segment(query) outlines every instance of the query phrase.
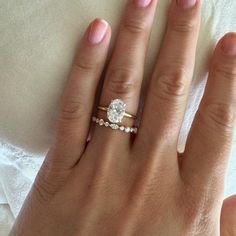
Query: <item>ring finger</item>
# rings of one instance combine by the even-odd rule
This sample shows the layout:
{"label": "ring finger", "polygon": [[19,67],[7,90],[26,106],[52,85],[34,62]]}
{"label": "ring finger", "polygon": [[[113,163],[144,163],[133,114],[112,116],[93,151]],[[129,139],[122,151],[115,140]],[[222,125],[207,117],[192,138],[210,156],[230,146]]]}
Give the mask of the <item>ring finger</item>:
{"label": "ring finger", "polygon": [[[100,105],[106,107],[107,107],[112,100],[118,98],[122,100],[126,105],[126,110],[132,114],[136,114],[138,109],[141,85],[142,83],[145,57],[149,38],[154,17],[157,0],[129,0],[121,23],[120,30],[110,64],[109,64],[101,96]],[[123,142],[128,143],[127,140],[130,136],[117,130],[113,131],[113,129],[96,126],[94,134],[94,140],[101,140],[108,145],[108,141],[114,142],[114,138],[118,142]],[[134,125],[132,119],[128,118],[124,118],[124,125],[130,126]],[[103,112],[98,112],[99,117],[106,119],[106,114]]]}

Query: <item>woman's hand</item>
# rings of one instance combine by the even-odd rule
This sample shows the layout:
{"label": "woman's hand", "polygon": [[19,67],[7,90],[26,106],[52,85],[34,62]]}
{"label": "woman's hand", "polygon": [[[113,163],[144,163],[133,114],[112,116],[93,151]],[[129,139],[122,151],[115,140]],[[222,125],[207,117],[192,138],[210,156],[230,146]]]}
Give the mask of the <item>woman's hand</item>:
{"label": "woman's hand", "polygon": [[[207,87],[190,132],[184,153],[180,155],[177,151],[177,142],[185,111],[188,94],[194,68],[196,47],[200,23],[200,0],[173,0],[170,7],[166,32],[146,97],[140,125],[137,135],[99,125],[91,121],[97,88],[103,71],[108,51],[111,34],[111,29],[105,21],[97,19],[90,25],[80,44],[62,101],[61,110],[56,126],[56,136],[54,144],[49,151],[32,188],[12,230],[11,235],[36,236],[113,235],[157,236],[197,235],[220,236],[220,227],[222,235],[236,235],[234,216],[236,212],[236,201],[234,197],[227,201],[220,220],[223,199],[224,177],[231,146],[235,113],[236,85],[236,35],[232,33],[228,34],[218,43],[212,59]],[[156,7],[157,0],[130,0],[127,5],[114,51],[107,69],[99,104],[107,107],[112,99],[120,98],[127,104],[126,108],[129,113],[136,114],[139,106],[140,92],[143,76],[145,56]],[[132,127],[135,120],[125,117],[121,124]],[[97,111],[96,116],[107,120],[105,111]],[[91,127],[93,127],[89,142],[86,141]]]}

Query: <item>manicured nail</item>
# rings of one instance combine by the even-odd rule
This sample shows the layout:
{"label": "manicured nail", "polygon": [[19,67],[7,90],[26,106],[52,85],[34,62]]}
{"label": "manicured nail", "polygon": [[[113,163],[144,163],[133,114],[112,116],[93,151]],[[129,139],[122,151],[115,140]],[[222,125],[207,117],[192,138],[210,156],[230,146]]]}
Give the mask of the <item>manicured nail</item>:
{"label": "manicured nail", "polygon": [[108,24],[105,20],[101,19],[97,19],[93,21],[93,22],[90,26],[90,27],[88,35],[88,39],[90,43],[94,44],[98,44],[102,41],[105,36],[106,32],[107,32]]}
{"label": "manicured nail", "polygon": [[191,8],[194,7],[197,1],[198,0],[175,0],[177,1],[177,5],[185,9]]}
{"label": "manicured nail", "polygon": [[223,38],[221,42],[221,48],[225,54],[229,55],[230,56],[236,56],[236,33],[230,33],[226,34]]}
{"label": "manicured nail", "polygon": [[134,0],[135,4],[139,7],[146,7],[150,4],[152,0]]}

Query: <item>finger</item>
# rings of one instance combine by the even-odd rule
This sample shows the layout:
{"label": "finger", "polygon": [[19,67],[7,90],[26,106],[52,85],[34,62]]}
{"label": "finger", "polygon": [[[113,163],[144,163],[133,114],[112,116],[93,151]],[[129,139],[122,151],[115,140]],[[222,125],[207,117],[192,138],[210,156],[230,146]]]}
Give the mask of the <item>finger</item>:
{"label": "finger", "polygon": [[77,162],[80,155],[83,151],[86,145],[89,128],[91,120],[91,115],[95,97],[96,89],[106,60],[111,33],[108,23],[100,19],[96,19],[91,23],[86,32],[79,45],[77,53],[73,63],[71,71],[62,99],[59,116],[56,125],[56,137],[53,149],[57,154],[51,156],[56,156],[57,160],[61,160],[64,166],[67,167],[73,166]]}
{"label": "finger", "polygon": [[173,151],[176,152],[178,136],[184,115],[188,96],[188,92],[192,78],[195,60],[195,55],[200,23],[200,0],[193,1],[181,0],[173,0],[171,4],[168,16],[167,28],[158,58],[158,60],[151,81],[144,109],[143,117],[136,144],[138,145],[145,142],[147,145],[148,150],[154,149],[160,147],[160,142],[168,144],[168,146],[173,147]]}
{"label": "finger", "polygon": [[[184,178],[194,182],[200,186],[205,186],[210,185],[215,188],[221,193],[223,189],[224,180],[224,176],[230,152],[233,135],[233,129],[235,117],[236,85],[236,34],[230,33],[223,37],[223,38],[217,45],[211,65],[209,77],[204,96],[198,110],[188,138],[184,155],[184,160],[182,164],[182,168]],[[212,182],[214,179],[214,185]]]}
{"label": "finger", "polygon": [[[107,72],[101,96],[100,105],[104,106],[108,106],[112,99],[119,98],[125,102],[127,111],[132,114],[136,114],[138,108],[140,92],[143,76],[144,65],[148,42],[154,17],[157,0],[129,0],[121,24],[115,48]],[[102,134],[105,142],[105,136],[110,140],[116,139],[122,142],[127,142],[125,138],[130,138],[130,136],[119,131],[97,126],[95,133],[100,140]],[[130,119],[126,118],[124,124],[130,125],[134,122]],[[99,115],[104,117],[106,120],[106,114],[99,113]]]}
{"label": "finger", "polygon": [[236,195],[230,197],[225,200],[222,208],[221,217],[221,236],[236,236]]}

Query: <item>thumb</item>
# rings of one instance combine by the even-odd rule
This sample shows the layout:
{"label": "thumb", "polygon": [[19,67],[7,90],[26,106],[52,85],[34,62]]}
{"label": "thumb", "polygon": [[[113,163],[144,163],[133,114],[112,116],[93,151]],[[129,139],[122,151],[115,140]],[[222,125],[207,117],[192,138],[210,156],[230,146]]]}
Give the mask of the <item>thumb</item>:
{"label": "thumb", "polygon": [[236,195],[234,196],[232,196],[224,200],[224,201],[221,214],[221,236],[236,236]]}

